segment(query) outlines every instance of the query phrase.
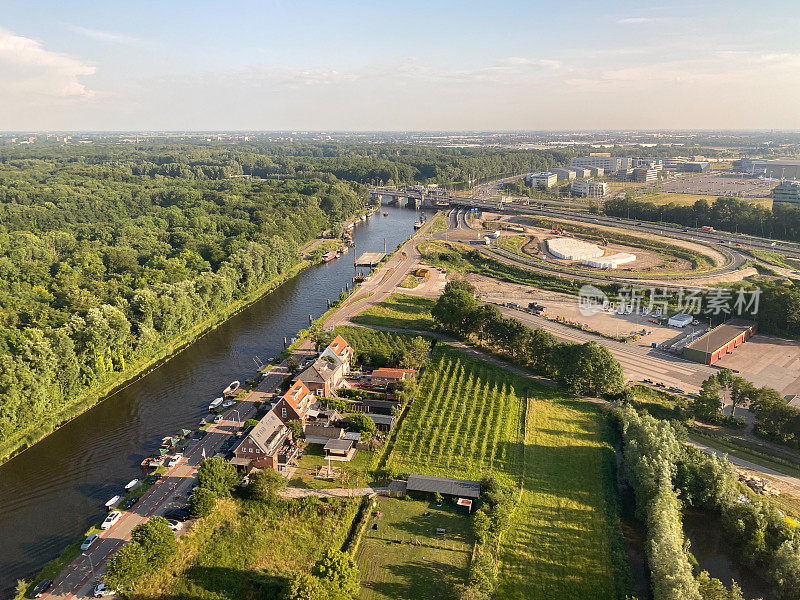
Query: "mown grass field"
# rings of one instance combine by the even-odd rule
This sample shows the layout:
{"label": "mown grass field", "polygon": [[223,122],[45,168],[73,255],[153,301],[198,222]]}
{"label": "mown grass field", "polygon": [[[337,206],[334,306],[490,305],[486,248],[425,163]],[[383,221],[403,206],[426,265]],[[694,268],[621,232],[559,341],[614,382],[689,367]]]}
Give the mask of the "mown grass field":
{"label": "mown grass field", "polygon": [[410,408],[396,436],[388,464],[398,472],[449,476],[478,480],[492,471],[503,476],[517,477],[522,471],[522,420],[525,390],[528,386],[524,379],[515,377],[501,369],[468,357],[449,346],[440,343],[434,352],[434,359],[422,379],[420,393]]}
{"label": "mown grass field", "polygon": [[[380,498],[373,514],[370,518],[357,555],[362,581],[360,600],[448,598],[457,584],[465,582],[472,545],[469,515],[446,500],[440,508],[434,501]],[[437,527],[446,530],[445,535],[436,535]]]}
{"label": "mown grass field", "polygon": [[220,501],[213,515],[199,521],[192,531],[181,538],[179,553],[168,567],[142,580],[130,597],[141,600],[159,597],[225,600],[280,597],[293,571],[307,572],[327,548],[340,548],[346,537],[358,507],[358,500],[336,500],[328,502],[269,503],[247,500],[228,499]]}
{"label": "mown grass field", "polygon": [[526,464],[523,490],[509,530],[503,540],[500,553],[499,585],[495,598],[503,600],[519,600],[533,598],[540,600],[623,598],[630,590],[631,577],[617,515],[617,500],[614,476],[614,454],[605,420],[596,407],[580,401],[568,399],[553,391],[541,391],[529,403],[526,428]]}
{"label": "mown grass field", "polygon": [[386,300],[375,306],[369,308],[351,319],[354,322],[366,325],[371,325],[400,328],[408,328],[418,330],[432,330],[435,325],[430,313],[432,303],[429,299],[403,294],[393,294]]}

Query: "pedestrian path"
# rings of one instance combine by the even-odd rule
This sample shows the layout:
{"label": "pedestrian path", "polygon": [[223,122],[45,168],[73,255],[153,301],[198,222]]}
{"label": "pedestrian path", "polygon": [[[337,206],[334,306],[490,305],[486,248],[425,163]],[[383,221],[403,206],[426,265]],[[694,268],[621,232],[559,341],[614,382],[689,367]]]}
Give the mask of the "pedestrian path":
{"label": "pedestrian path", "polygon": [[388,494],[388,487],[343,488],[318,489],[287,487],[281,491],[279,495],[283,498],[292,500],[309,497],[329,497],[333,498],[338,497],[360,497],[374,495],[372,494],[384,495]]}

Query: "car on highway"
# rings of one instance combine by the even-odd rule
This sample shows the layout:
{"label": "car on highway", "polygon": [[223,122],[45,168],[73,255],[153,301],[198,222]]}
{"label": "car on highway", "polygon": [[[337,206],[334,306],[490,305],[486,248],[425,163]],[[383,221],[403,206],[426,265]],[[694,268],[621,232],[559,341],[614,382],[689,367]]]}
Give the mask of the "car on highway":
{"label": "car on highway", "polygon": [[167,521],[168,525],[173,532],[177,532],[181,529],[183,525],[180,521],[172,519],[167,519]]}
{"label": "car on highway", "polygon": [[181,507],[183,508],[173,509],[167,512],[163,515],[165,519],[170,520],[174,520],[184,522],[190,519],[191,515],[188,507]]}
{"label": "car on highway", "polygon": [[96,542],[99,537],[97,534],[91,534],[84,540],[80,547],[80,551],[86,551]]}
{"label": "car on highway", "polygon": [[114,596],[117,592],[113,589],[109,587],[104,583],[99,583],[94,589],[92,594],[94,598],[99,598],[109,596]]}
{"label": "car on highway", "polygon": [[173,467],[177,465],[183,457],[182,453],[177,453],[171,457],[168,463],[168,467]]}
{"label": "car on highway", "polygon": [[124,503],[122,508],[125,510],[129,510],[131,508],[138,502],[139,498],[140,497],[134,496],[132,496]]}
{"label": "car on highway", "polygon": [[47,590],[52,587],[53,583],[51,579],[43,579],[33,588],[28,596],[30,598],[38,598]]}
{"label": "car on highway", "polygon": [[103,530],[107,530],[112,526],[119,520],[121,516],[121,512],[117,511],[111,511],[102,523],[100,527]]}

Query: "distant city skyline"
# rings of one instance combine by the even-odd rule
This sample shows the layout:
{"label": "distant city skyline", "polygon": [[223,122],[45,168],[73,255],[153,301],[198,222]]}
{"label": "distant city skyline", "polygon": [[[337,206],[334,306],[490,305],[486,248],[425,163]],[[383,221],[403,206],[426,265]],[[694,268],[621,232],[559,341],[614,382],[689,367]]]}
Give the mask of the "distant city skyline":
{"label": "distant city skyline", "polygon": [[680,129],[800,129],[800,44],[796,36],[800,21],[794,2],[665,2],[653,7],[630,1],[600,5],[582,0],[563,5],[540,2],[349,2],[327,1],[135,2],[24,1],[4,1],[0,34],[0,130],[119,130],[220,131],[224,130],[409,131]]}

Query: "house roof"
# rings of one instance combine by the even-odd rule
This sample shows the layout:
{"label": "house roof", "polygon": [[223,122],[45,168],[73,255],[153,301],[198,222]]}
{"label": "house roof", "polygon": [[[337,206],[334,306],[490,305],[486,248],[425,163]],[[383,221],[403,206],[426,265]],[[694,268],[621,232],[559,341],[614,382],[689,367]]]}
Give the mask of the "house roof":
{"label": "house roof", "polygon": [[328,348],[337,356],[342,359],[345,358],[347,353],[352,350],[348,343],[344,339],[341,335],[337,335],[330,343],[327,348]]}
{"label": "house roof", "polygon": [[409,491],[417,491],[434,493],[436,492],[448,495],[469,498],[478,498],[480,495],[480,482],[477,481],[415,474],[411,474],[408,478],[406,489]]}
{"label": "house roof", "polygon": [[327,360],[317,359],[309,366],[305,370],[301,372],[297,379],[303,382],[317,382],[319,381],[328,382],[334,378],[335,370]]}
{"label": "house roof", "polygon": [[297,379],[282,397],[296,412],[302,416],[305,409],[300,407],[300,404],[304,398],[310,394],[310,391],[306,385],[301,381]]}
{"label": "house roof", "polygon": [[331,439],[325,444],[323,449],[329,451],[348,451],[352,448],[353,444],[353,440],[343,439]]}
{"label": "house roof", "polygon": [[392,415],[387,415],[371,413],[364,413],[367,417],[371,419],[376,425],[383,425],[392,426],[396,420],[396,417]]}
{"label": "house roof", "polygon": [[263,452],[267,453],[270,448],[277,438],[284,433],[287,429],[274,411],[270,410],[259,422],[259,423],[251,428],[249,432],[242,436],[242,441],[236,446],[236,450],[249,439]]}
{"label": "house roof", "polygon": [[743,333],[750,333],[755,330],[755,322],[734,318],[718,326],[692,342],[685,347],[688,348],[705,352],[707,351],[712,354],[735,339]]}
{"label": "house roof", "polygon": [[387,379],[402,379],[407,374],[414,374],[415,370],[411,369],[391,368],[382,367],[372,371],[369,377],[377,377]]}

